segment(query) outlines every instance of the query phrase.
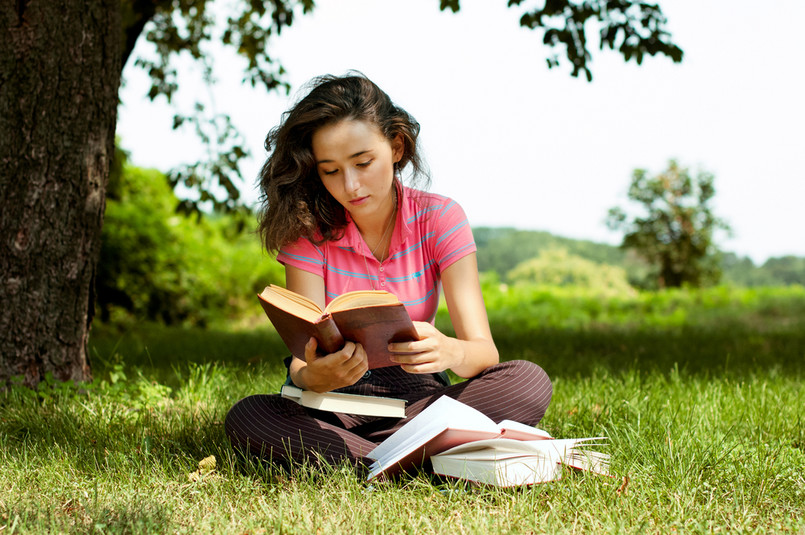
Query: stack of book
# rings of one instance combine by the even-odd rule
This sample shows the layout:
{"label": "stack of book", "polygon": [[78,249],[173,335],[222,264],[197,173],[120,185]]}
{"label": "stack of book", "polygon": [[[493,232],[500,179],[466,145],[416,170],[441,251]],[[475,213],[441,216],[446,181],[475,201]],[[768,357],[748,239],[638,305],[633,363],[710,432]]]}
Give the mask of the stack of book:
{"label": "stack of book", "polygon": [[543,430],[508,420],[496,423],[477,410],[447,396],[443,396],[395,432],[368,455],[373,461],[367,479],[371,480],[420,467],[430,468],[435,474],[498,486],[528,485],[560,479],[564,466],[608,476],[609,455],[590,449],[605,443],[604,438],[555,439]]}

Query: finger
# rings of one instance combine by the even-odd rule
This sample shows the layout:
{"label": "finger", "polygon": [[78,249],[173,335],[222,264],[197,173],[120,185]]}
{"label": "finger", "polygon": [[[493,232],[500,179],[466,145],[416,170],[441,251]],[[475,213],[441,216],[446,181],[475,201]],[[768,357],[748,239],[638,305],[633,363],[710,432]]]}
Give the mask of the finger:
{"label": "finger", "polygon": [[420,363],[416,364],[402,364],[401,368],[405,371],[412,374],[419,374],[434,373],[434,370],[431,369],[430,363]]}
{"label": "finger", "polygon": [[424,341],[410,342],[406,342],[392,343],[388,345],[388,352],[400,354],[416,354],[421,353],[430,349],[429,344]]}
{"label": "finger", "polygon": [[424,353],[406,354],[392,354],[391,357],[392,361],[402,366],[407,366],[411,367],[416,366],[421,368],[423,366],[435,363],[438,358],[437,354],[430,352],[422,352]]}
{"label": "finger", "polygon": [[366,370],[368,370],[368,357],[362,345],[356,344],[355,349],[351,357],[345,364],[351,367],[351,369],[360,370],[360,373],[365,373]]}
{"label": "finger", "polygon": [[355,344],[351,342],[346,342],[344,346],[340,350],[320,358],[317,360],[330,365],[340,365],[349,360],[352,356],[355,350]]}
{"label": "finger", "polygon": [[316,359],[317,340],[312,336],[308,341],[305,346],[305,359],[307,363],[311,363],[312,361]]}
{"label": "finger", "polygon": [[357,345],[353,342],[347,341],[344,346],[340,352],[347,357],[347,359],[352,357],[356,351]]}

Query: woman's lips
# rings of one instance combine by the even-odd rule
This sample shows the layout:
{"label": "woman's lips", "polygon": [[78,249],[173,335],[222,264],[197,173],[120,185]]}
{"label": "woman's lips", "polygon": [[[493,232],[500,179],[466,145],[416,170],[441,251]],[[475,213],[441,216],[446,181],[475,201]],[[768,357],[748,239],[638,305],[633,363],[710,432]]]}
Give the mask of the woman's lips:
{"label": "woman's lips", "polygon": [[353,200],[350,200],[349,203],[354,206],[358,206],[364,203],[369,198],[368,196],[364,196]]}

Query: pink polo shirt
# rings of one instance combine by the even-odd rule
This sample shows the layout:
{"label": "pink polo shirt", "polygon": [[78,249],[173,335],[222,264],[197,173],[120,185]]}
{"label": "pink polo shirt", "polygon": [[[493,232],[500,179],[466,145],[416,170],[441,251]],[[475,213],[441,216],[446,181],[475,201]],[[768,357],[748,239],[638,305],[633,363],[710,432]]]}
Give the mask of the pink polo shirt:
{"label": "pink polo shirt", "polygon": [[439,302],[441,272],[454,262],[476,250],[471,230],[463,210],[455,201],[446,197],[403,187],[399,201],[395,228],[392,236],[388,258],[381,263],[373,256],[356,227],[347,214],[348,224],[341,239],[316,245],[304,238],[282,248],[277,257],[277,261],[320,276],[324,279],[326,303],[347,291],[377,289],[392,292],[403,302],[413,320],[433,322]]}

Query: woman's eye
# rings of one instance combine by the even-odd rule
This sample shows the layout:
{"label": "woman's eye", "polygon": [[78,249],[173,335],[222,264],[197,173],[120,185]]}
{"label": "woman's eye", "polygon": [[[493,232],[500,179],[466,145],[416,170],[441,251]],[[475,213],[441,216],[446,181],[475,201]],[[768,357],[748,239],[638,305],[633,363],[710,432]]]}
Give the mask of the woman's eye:
{"label": "woman's eye", "polygon": [[369,160],[367,161],[356,164],[357,167],[365,167],[369,166],[372,162],[374,160]]}
{"label": "woman's eye", "polygon": [[325,175],[333,175],[337,173],[338,172],[337,168],[336,170],[326,171],[328,170],[322,170],[322,173]]}

